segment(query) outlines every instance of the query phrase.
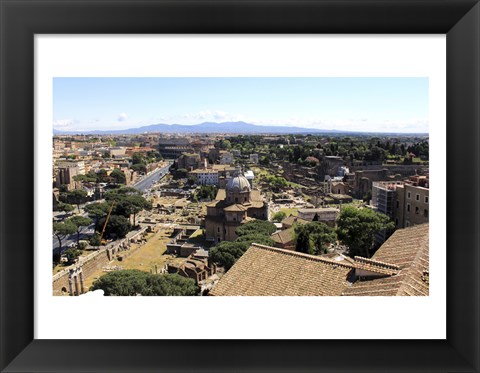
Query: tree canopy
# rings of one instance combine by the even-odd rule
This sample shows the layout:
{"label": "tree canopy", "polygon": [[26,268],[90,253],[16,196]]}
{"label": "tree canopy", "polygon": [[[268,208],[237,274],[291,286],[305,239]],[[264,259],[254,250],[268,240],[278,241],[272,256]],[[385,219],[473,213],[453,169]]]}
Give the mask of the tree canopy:
{"label": "tree canopy", "polygon": [[210,259],[224,267],[226,271],[231,268],[235,264],[236,260],[240,258],[248,248],[250,244],[247,242],[233,242],[223,241],[218,244],[210,250],[209,255]]}
{"label": "tree canopy", "polygon": [[[125,237],[128,232],[132,229],[132,225],[130,223],[129,219],[123,216],[117,215],[110,215],[109,219],[105,228],[104,235],[110,236],[114,234],[117,238],[121,238]],[[106,217],[99,219],[99,227],[103,227],[106,221]]]}
{"label": "tree canopy", "polygon": [[149,296],[192,296],[198,294],[199,289],[194,280],[183,277],[177,274],[155,274],[133,269],[129,269],[110,272],[102,276],[93,283],[91,290],[95,290],[100,289],[104,290],[106,296],[134,296],[138,295]]}
{"label": "tree canopy", "polygon": [[333,228],[330,227],[324,223],[315,221],[304,225],[300,224],[294,226],[296,246],[296,251],[302,252],[314,255],[326,253],[330,244],[336,242],[337,236]]}
{"label": "tree canopy", "polygon": [[394,224],[386,215],[379,213],[367,208],[358,208],[349,206],[342,209],[340,216],[337,223],[337,232],[338,236],[349,248],[349,255],[353,257],[357,255],[361,256],[370,257],[370,249],[372,248],[375,234],[384,230],[390,230],[394,229]]}
{"label": "tree canopy", "polygon": [[285,219],[287,215],[286,214],[284,211],[278,211],[273,215],[272,220],[276,222],[280,222],[284,219]]}
{"label": "tree canopy", "polygon": [[86,199],[87,195],[86,191],[85,191],[81,189],[76,189],[69,192],[67,192],[67,199],[73,203],[77,205],[78,210],[80,213],[80,204],[84,203]]}
{"label": "tree canopy", "polygon": [[80,233],[81,233],[83,227],[86,227],[92,223],[92,219],[78,215],[70,218],[67,220],[69,221],[75,226],[77,235],[77,246],[79,246],[80,237]]}
{"label": "tree canopy", "polygon": [[105,194],[105,199],[109,202],[115,202],[113,214],[123,216],[129,218],[133,213],[133,224],[136,225],[136,214],[141,211],[147,209],[147,210],[151,208],[151,203],[142,196],[141,192],[131,187],[123,187],[121,188],[112,190]]}
{"label": "tree canopy", "polygon": [[110,176],[116,184],[125,184],[126,180],[126,178],[124,172],[118,169],[114,169],[111,173]]}
{"label": "tree canopy", "polygon": [[95,230],[99,229],[98,228],[98,225],[99,219],[107,215],[110,208],[110,206],[108,203],[104,202],[100,203],[98,202],[96,203],[92,203],[85,206],[84,209],[88,214],[90,218],[94,219],[95,223]]}
{"label": "tree canopy", "polygon": [[195,192],[194,199],[199,200],[205,199],[212,200],[215,198],[217,193],[218,189],[215,185],[203,185]]}
{"label": "tree canopy", "polygon": [[59,247],[61,250],[62,246],[62,240],[66,238],[68,236],[75,233],[77,229],[77,228],[71,221],[67,220],[64,222],[54,222],[53,225],[53,234],[56,236],[59,243]]}
{"label": "tree canopy", "polygon": [[253,243],[257,243],[271,246],[275,243],[270,237],[276,230],[275,225],[271,222],[259,220],[254,220],[243,225],[237,228],[236,233],[238,238],[233,242],[224,241],[218,244],[210,250],[209,257],[215,262],[222,266],[227,270],[239,259],[250,246]]}
{"label": "tree canopy", "polygon": [[72,212],[74,210],[74,206],[73,206],[70,204],[65,203],[61,202],[59,202],[57,208],[58,211],[62,211],[66,213]]}
{"label": "tree canopy", "polygon": [[236,230],[236,234],[240,237],[249,234],[260,234],[269,236],[275,232],[276,228],[274,224],[268,221],[260,220],[254,220],[239,226]]}

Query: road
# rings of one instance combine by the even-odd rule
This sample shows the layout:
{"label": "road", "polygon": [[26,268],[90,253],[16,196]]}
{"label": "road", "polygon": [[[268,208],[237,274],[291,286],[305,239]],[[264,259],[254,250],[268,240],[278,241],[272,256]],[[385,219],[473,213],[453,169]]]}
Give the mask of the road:
{"label": "road", "polygon": [[159,168],[152,172],[137,183],[133,185],[133,187],[142,192],[146,192],[144,191],[149,188],[155,183],[169,173],[169,169],[171,165],[173,162],[169,161],[167,165],[163,168]]}
{"label": "road", "polygon": [[[62,240],[62,252],[68,249],[69,245],[73,243],[76,243],[77,237],[76,233],[74,234],[69,236]],[[91,225],[87,227],[82,229],[80,236],[80,240],[84,239],[88,239],[94,232],[94,224],[91,224]],[[53,250],[54,252],[58,251],[59,243],[57,238],[54,234],[53,237]]]}
{"label": "road", "polygon": [[[142,192],[144,192],[149,188],[155,183],[169,173],[169,169],[173,162],[169,160],[167,165],[161,168],[156,169],[133,186],[133,187]],[[62,252],[66,250],[71,243],[76,243],[76,234],[74,234],[69,236],[62,240]],[[82,230],[82,232],[80,235],[80,239],[86,239],[94,233],[94,223],[92,225]],[[53,252],[58,251],[59,244],[57,239],[55,235],[53,237]],[[88,216],[82,209],[81,214],[83,216]],[[55,215],[64,215],[64,213],[59,212]]]}

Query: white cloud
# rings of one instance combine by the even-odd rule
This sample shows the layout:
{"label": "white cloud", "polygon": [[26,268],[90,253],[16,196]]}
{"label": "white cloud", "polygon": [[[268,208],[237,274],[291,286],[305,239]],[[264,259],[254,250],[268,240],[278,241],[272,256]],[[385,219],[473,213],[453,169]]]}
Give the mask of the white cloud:
{"label": "white cloud", "polygon": [[125,113],[120,113],[118,116],[117,120],[118,122],[122,122],[126,120],[127,118],[127,114]]}
{"label": "white cloud", "polygon": [[72,119],[61,119],[53,121],[53,127],[56,128],[67,128],[71,126],[77,122]]}

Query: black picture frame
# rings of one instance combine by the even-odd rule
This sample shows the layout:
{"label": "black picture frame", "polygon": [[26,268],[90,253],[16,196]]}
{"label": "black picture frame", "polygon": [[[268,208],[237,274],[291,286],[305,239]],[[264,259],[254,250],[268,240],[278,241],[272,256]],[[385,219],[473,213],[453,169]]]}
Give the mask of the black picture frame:
{"label": "black picture frame", "polygon": [[[231,1],[183,0],[124,0],[112,1],[0,0],[1,53],[0,208],[1,307],[0,312],[0,369],[5,372],[74,372],[221,371],[269,371],[273,372],[330,371],[398,372],[402,371],[457,372],[480,372],[479,353],[479,272],[480,108],[480,6],[477,0],[424,0],[412,1],[336,0]],[[447,40],[447,207],[447,340],[316,340],[312,341],[264,340],[34,340],[33,204],[34,118],[34,56],[33,39],[35,34],[116,34],[179,33],[217,33],[232,34],[253,33],[406,34],[447,34]]]}

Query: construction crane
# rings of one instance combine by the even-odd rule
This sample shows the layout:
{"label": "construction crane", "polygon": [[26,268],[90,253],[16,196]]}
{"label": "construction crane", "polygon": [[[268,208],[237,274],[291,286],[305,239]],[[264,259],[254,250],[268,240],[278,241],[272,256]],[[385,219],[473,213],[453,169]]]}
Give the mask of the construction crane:
{"label": "construction crane", "polygon": [[102,230],[100,237],[100,245],[102,244],[102,240],[106,227],[107,224],[110,217],[112,211],[115,204],[115,202],[114,200],[110,208],[108,213],[104,224]]}

